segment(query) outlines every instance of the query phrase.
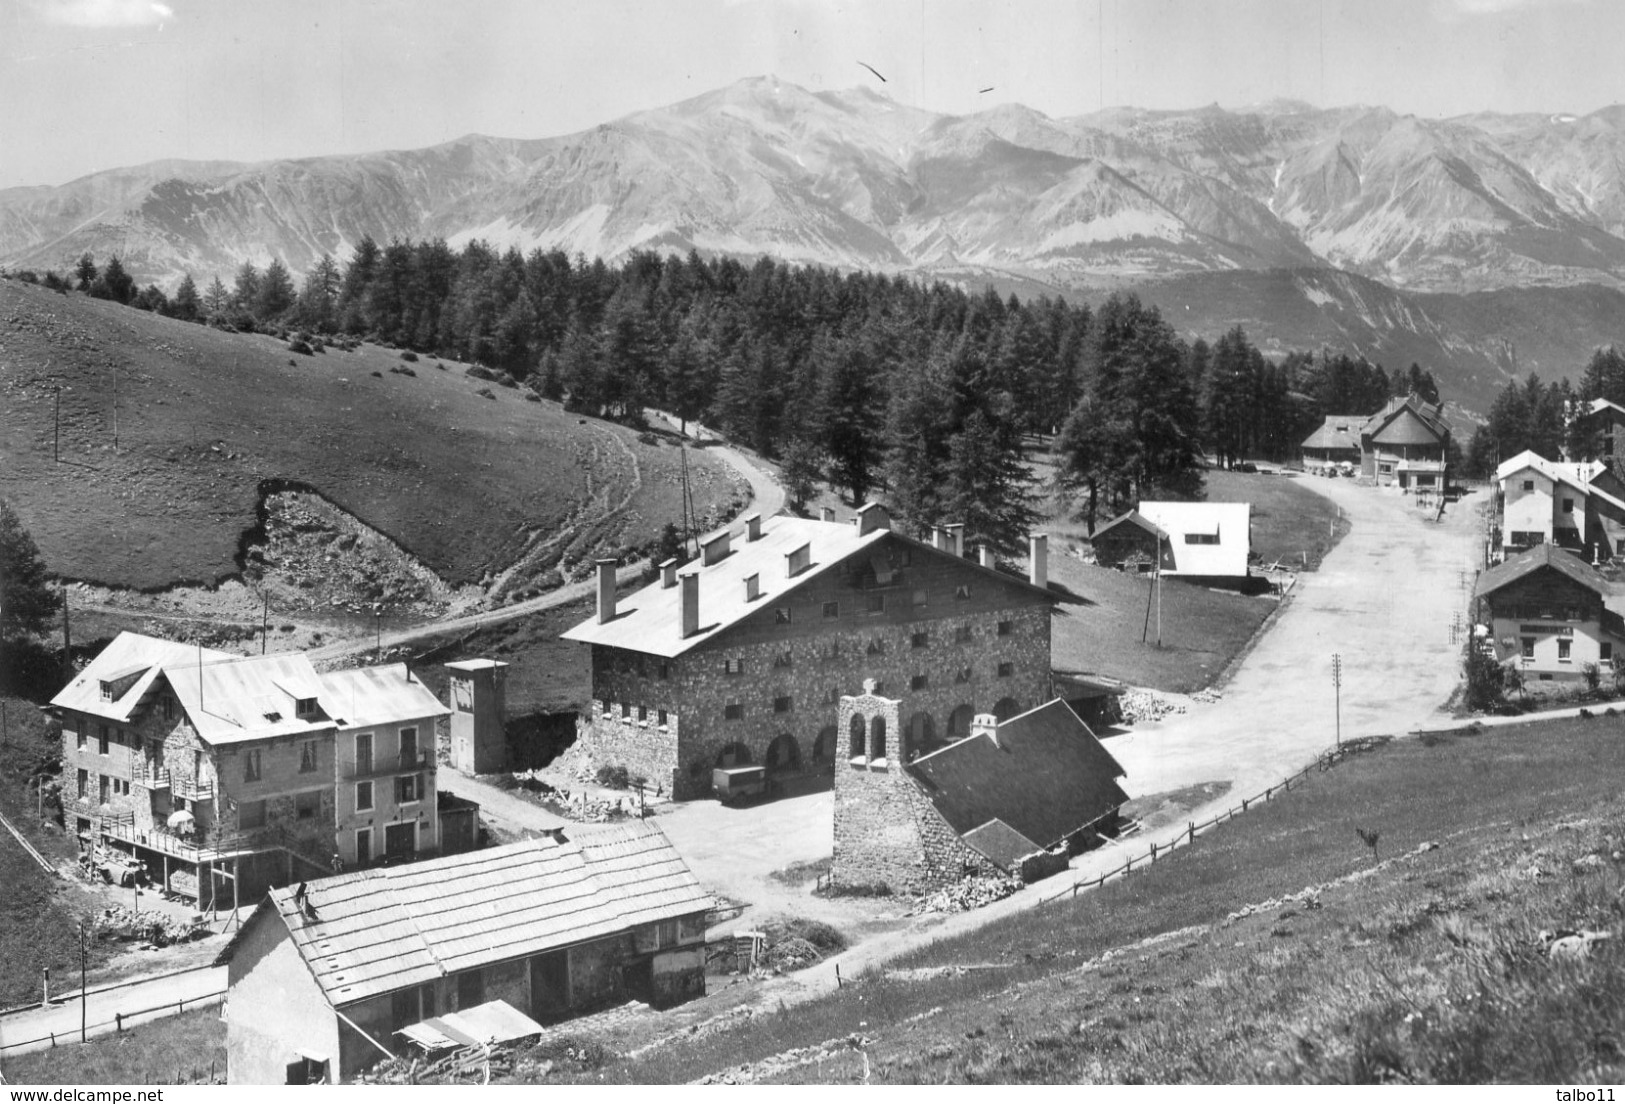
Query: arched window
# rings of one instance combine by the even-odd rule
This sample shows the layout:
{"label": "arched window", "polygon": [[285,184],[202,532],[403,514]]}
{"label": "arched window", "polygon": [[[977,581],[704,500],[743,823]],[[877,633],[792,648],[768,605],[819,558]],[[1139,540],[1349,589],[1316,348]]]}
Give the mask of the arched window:
{"label": "arched window", "polygon": [[781,734],[772,741],[767,749],[765,757],[765,766],[770,770],[783,770],[794,769],[800,765],[800,756],[799,747],[794,737],[788,734]]}
{"label": "arched window", "polygon": [[887,728],[885,718],[878,716],[873,719],[870,728],[870,760],[881,759],[887,757]]}
{"label": "arched window", "polygon": [[1007,697],[1001,699],[995,704],[993,712],[995,716],[1001,723],[1017,715],[1023,711],[1015,698]]}
{"label": "arched window", "polygon": [[912,757],[929,752],[936,742],[934,719],[928,712],[920,711],[913,714],[909,721],[907,733],[907,743],[904,749],[906,755]]}
{"label": "arched window", "polygon": [[817,763],[826,762],[833,757],[834,751],[838,736],[838,728],[832,724],[820,730],[816,737],[812,752],[812,762]]}
{"label": "arched window", "polygon": [[973,706],[967,703],[958,705],[949,716],[947,733],[949,740],[956,740],[964,738],[969,735],[971,723],[975,712]]}

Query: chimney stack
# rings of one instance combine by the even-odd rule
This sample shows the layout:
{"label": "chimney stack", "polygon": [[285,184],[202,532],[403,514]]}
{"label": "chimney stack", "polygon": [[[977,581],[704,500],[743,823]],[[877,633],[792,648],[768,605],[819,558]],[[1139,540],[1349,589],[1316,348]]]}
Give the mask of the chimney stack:
{"label": "chimney stack", "polygon": [[871,502],[859,509],[856,519],[859,535],[863,536],[878,530],[887,530],[891,528],[889,513],[883,504]]}
{"label": "chimney stack", "polygon": [[1032,534],[1029,539],[1030,552],[1029,575],[1029,582],[1036,587],[1047,589],[1047,534]]}
{"label": "chimney stack", "polygon": [[833,508],[825,506],[820,508],[820,521],[832,524],[835,520],[835,512]]}
{"label": "chimney stack", "polygon": [[612,620],[616,617],[615,570],[616,561],[612,558],[601,558],[596,560],[597,570],[597,601],[598,623],[603,624]]}
{"label": "chimney stack", "polygon": [[759,574],[753,573],[745,578],[744,582],[745,590],[745,598],[747,602],[752,601],[758,598],[760,594],[759,583]]}
{"label": "chimney stack", "polygon": [[992,740],[995,747],[1000,746],[997,732],[998,722],[996,715],[986,713],[974,715],[970,727],[970,736],[986,736]]}
{"label": "chimney stack", "polygon": [[745,522],[747,530],[747,542],[753,542],[761,538],[761,516],[759,512],[753,513],[745,518]]}
{"label": "chimney stack", "polygon": [[944,528],[937,526],[932,526],[930,532],[930,543],[933,548],[941,551],[947,547],[946,532]]}
{"label": "chimney stack", "polygon": [[668,589],[677,585],[677,569],[679,565],[677,557],[672,557],[659,565],[662,589]]}
{"label": "chimney stack", "polygon": [[948,546],[956,558],[962,558],[964,554],[964,533],[965,527],[963,523],[955,523],[945,527],[948,538]]}
{"label": "chimney stack", "polygon": [[992,548],[985,542],[978,545],[978,558],[980,566],[987,568],[995,568],[995,557]]}
{"label": "chimney stack", "polygon": [[691,571],[680,576],[680,632],[683,639],[695,635],[699,630],[699,579],[698,572]]}
{"label": "chimney stack", "polygon": [[726,557],[730,552],[730,537],[728,531],[725,529],[701,541],[701,558],[702,566],[709,566]]}

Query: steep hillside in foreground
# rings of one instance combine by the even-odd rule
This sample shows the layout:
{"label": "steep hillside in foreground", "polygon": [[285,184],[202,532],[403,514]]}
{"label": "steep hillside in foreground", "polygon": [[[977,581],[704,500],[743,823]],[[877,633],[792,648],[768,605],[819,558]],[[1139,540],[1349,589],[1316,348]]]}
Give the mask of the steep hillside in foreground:
{"label": "steep hillside in foreground", "polygon": [[[452,584],[480,582],[548,540],[569,569],[595,556],[650,543],[679,512],[680,456],[669,443],[646,444],[630,429],[564,413],[557,403],[526,401],[526,392],[468,378],[461,364],[403,360],[398,352],[373,346],[301,356],[270,336],[230,334],[86,298],[0,279],[0,496],[16,507],[54,574],[147,590],[186,581],[211,582],[236,573],[244,535],[257,526],[262,493],[289,485],[309,487],[390,538]],[[697,452],[687,460],[700,514],[720,515],[736,494],[729,469]],[[60,387],[60,463],[54,462],[55,402]]]}

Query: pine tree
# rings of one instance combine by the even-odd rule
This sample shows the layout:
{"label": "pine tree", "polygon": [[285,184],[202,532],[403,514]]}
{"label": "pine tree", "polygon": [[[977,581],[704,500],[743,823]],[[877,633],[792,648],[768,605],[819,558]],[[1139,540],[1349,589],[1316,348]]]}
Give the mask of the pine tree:
{"label": "pine tree", "polygon": [[0,499],[0,641],[27,634],[39,634],[46,631],[61,604],[61,596],[48,585],[46,569],[35,543],[18,516],[7,503]]}
{"label": "pine tree", "polygon": [[1032,477],[1022,455],[1012,417],[1002,429],[981,410],[973,411],[949,443],[944,511],[948,519],[965,524],[965,539],[972,543],[985,543],[1005,554],[1017,554],[1036,517],[1030,492]]}
{"label": "pine tree", "polygon": [[195,322],[200,318],[200,308],[199,293],[190,273],[186,272],[170,304],[170,312],[172,316],[184,321]]}
{"label": "pine tree", "polygon": [[126,305],[131,303],[136,293],[135,281],[128,274],[117,257],[113,256],[109,258],[101,273],[90,286],[89,293],[92,297],[106,299]]}
{"label": "pine tree", "polygon": [[338,321],[340,329],[347,333],[358,334],[365,333],[368,327],[365,309],[371,283],[375,276],[380,253],[377,243],[370,235],[364,235],[357,244],[354,254],[345,270],[338,301]]}
{"label": "pine tree", "polygon": [[85,252],[80,258],[75,269],[76,285],[78,291],[88,292],[97,279],[99,273],[91,253]]}
{"label": "pine tree", "polygon": [[266,323],[278,322],[294,304],[296,297],[293,281],[287,269],[279,259],[273,259],[262,274],[254,297],[252,310],[257,320]]}
{"label": "pine tree", "polygon": [[854,506],[863,504],[884,456],[879,431],[882,406],[871,362],[865,351],[849,340],[827,339],[814,347],[813,357],[821,361],[820,434],[823,447],[830,460],[832,481],[849,488]]}
{"label": "pine tree", "polygon": [[816,490],[818,481],[823,477],[823,456],[815,441],[808,434],[799,434],[791,439],[789,444],[783,451],[782,475],[792,508],[799,511]]}
{"label": "pine tree", "polygon": [[307,273],[295,307],[295,318],[298,325],[323,333],[331,333],[336,329],[338,301],[342,278],[338,267],[330,255],[324,253]]}
{"label": "pine tree", "polygon": [[231,302],[231,295],[219,277],[215,275],[203,298],[204,311],[211,320],[221,316],[229,309]]}
{"label": "pine tree", "polygon": [[237,271],[232,295],[232,307],[241,312],[251,314],[259,295],[260,273],[251,261],[244,261]]}

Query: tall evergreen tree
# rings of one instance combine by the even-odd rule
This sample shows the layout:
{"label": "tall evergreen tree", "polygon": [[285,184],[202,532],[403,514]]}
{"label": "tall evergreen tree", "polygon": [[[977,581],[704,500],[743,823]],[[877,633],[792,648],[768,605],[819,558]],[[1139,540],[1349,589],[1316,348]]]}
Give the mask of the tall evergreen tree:
{"label": "tall evergreen tree", "polygon": [[97,279],[99,272],[91,253],[85,252],[79,259],[75,269],[76,287],[79,291],[88,292]]}
{"label": "tall evergreen tree", "polygon": [[253,301],[252,312],[258,321],[269,323],[279,321],[293,307],[296,297],[295,287],[290,274],[280,259],[273,258],[259,279]]}
{"label": "tall evergreen tree", "polygon": [[44,633],[61,604],[61,596],[49,586],[46,569],[36,544],[18,516],[8,504],[0,499],[0,642],[20,635]]}
{"label": "tall evergreen tree", "polygon": [[199,320],[201,313],[200,297],[195,283],[189,271],[183,277],[170,304],[170,313],[180,320],[194,322]]}

